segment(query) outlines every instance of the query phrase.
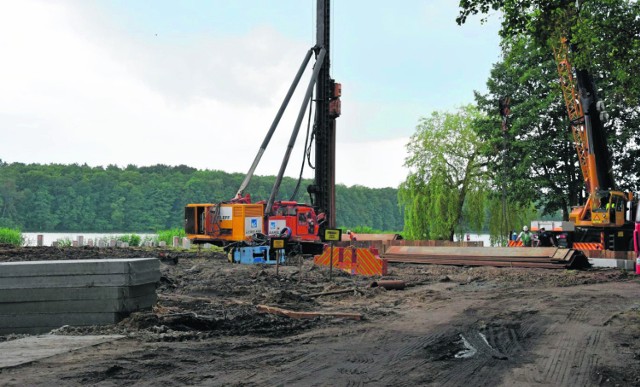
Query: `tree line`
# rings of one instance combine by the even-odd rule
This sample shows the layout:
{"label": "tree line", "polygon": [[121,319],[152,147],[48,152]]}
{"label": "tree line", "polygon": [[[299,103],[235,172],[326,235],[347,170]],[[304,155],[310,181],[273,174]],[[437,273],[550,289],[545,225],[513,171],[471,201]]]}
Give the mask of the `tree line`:
{"label": "tree line", "polygon": [[574,69],[587,70],[593,78],[599,98],[604,101],[609,118],[605,125],[614,188],[623,191],[638,191],[640,186],[640,79],[636,76],[640,71],[640,2],[628,0],[555,1],[541,0],[462,0],[456,22],[461,25],[470,17],[486,18],[497,11],[501,13],[501,36],[502,59],[494,64],[487,82],[487,93],[475,93],[475,104],[462,107],[454,112],[433,112],[421,119],[407,147],[409,154],[406,163],[411,172],[399,188],[400,201],[405,211],[405,235],[410,238],[431,239],[449,239],[469,228],[476,230],[488,228],[495,241],[504,243],[509,230],[527,225],[534,217],[556,214],[566,221],[572,207],[584,204],[587,197],[560,85],[557,65],[553,52],[563,38],[570,41],[569,58]]}
{"label": "tree line", "polygon": [[[215,203],[233,198],[244,177],[241,173],[231,173],[215,170],[198,170],[184,165],[176,166],[159,165],[143,167],[132,165],[123,168],[113,165],[105,167],[93,167],[86,165],[36,164],[8,163],[0,161],[0,227],[13,227],[28,231],[56,231],[135,232],[163,230],[183,226],[184,206],[189,203]],[[396,188],[383,188],[377,189],[360,186],[349,187],[338,184],[336,188],[337,221],[339,226],[366,225],[374,229],[399,231],[403,229],[403,214],[398,205]],[[254,176],[246,192],[250,193],[253,201],[267,199],[275,180],[275,176]],[[277,200],[289,200],[298,180],[292,178],[284,178]],[[301,202],[309,202],[307,195],[301,191],[294,199]],[[300,186],[305,187],[311,181],[303,181]]]}

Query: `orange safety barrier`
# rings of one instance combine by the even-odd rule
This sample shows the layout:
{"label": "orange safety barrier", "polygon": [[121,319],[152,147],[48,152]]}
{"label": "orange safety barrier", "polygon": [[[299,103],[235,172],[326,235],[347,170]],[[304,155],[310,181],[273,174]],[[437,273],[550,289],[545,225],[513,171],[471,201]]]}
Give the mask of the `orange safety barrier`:
{"label": "orange safety barrier", "polygon": [[508,242],[508,247],[521,247],[523,246],[523,242],[522,241],[518,241],[510,240]]}
{"label": "orange safety barrier", "polygon": [[603,246],[602,243],[590,243],[578,242],[574,242],[572,248],[578,250],[603,250]]}
{"label": "orange safety barrier", "polygon": [[[377,249],[373,248],[335,247],[333,249],[333,267],[340,269],[354,275],[356,274],[369,276],[380,275],[380,276],[387,275],[387,260],[383,259],[379,257]],[[314,264],[321,266],[330,266],[331,262],[331,248],[325,245],[323,253],[314,257]]]}

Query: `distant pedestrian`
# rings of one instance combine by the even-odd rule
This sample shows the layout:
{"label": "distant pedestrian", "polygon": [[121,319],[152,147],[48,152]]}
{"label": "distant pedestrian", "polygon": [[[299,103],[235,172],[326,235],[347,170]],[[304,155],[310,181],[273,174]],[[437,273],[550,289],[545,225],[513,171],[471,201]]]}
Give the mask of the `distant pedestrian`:
{"label": "distant pedestrian", "polygon": [[466,241],[469,242],[470,240],[470,234],[466,234]]}
{"label": "distant pedestrian", "polygon": [[523,230],[518,236],[516,240],[517,241],[522,241],[523,246],[526,247],[531,247],[532,245],[532,241],[533,237],[527,226],[523,226]]}
{"label": "distant pedestrian", "polygon": [[357,237],[355,233],[350,230],[347,230],[347,234],[349,235],[351,243],[352,242],[353,242],[357,241]]}
{"label": "distant pedestrian", "polygon": [[516,231],[514,230],[512,230],[511,235],[511,240],[515,242],[516,240],[517,242],[518,235]]}
{"label": "distant pedestrian", "polygon": [[547,247],[556,246],[556,243],[554,235],[550,232],[546,231],[544,227],[541,227],[538,234],[538,246],[543,247]]}

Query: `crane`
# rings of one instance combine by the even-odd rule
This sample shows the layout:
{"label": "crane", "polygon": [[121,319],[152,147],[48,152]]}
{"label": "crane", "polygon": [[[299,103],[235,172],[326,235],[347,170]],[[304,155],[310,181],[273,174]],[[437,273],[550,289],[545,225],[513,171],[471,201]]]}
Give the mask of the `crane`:
{"label": "crane", "polygon": [[632,215],[637,204],[633,200],[633,193],[616,190],[611,171],[610,155],[606,142],[604,122],[609,118],[602,100],[598,99],[595,86],[589,72],[583,69],[573,69],[569,57],[571,45],[566,37],[561,37],[553,48],[562,93],[569,119],[572,136],[585,186],[585,190],[588,196],[585,205],[574,207],[569,215],[569,220],[576,226],[576,234],[573,240],[587,242],[600,242],[611,250],[629,250],[633,231]]}

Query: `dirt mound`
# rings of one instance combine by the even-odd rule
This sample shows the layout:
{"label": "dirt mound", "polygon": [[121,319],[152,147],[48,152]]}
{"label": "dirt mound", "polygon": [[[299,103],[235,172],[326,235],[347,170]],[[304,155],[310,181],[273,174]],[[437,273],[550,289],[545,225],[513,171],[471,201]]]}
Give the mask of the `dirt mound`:
{"label": "dirt mound", "polygon": [[224,254],[208,250],[177,250],[166,248],[131,247],[101,248],[85,246],[81,247],[16,247],[9,245],[4,246],[0,246],[0,262],[25,261],[79,259],[130,258],[139,258],[156,257],[169,264],[175,263],[182,258],[189,259],[194,258],[227,259]]}
{"label": "dirt mound", "polygon": [[[27,385],[145,384],[152,385],[288,385],[341,384],[412,385],[585,385],[602,384],[637,385],[640,381],[640,316],[637,299],[639,279],[621,270],[558,270],[392,264],[385,279],[406,281],[405,290],[370,288],[371,278],[353,276],[335,269],[331,281],[327,269],[314,266],[309,258],[300,266],[238,265],[229,263],[224,255],[209,251],[135,248],[0,248],[0,261],[134,257],[159,257],[162,277],[157,287],[158,302],[152,310],[135,312],[112,326],[62,327],[52,333],[65,335],[122,334],[124,339],[0,372],[0,384]],[[308,320],[258,313],[259,304],[304,312],[342,312],[363,314],[362,322],[321,316]],[[0,342],[20,337],[13,335],[0,338]]]}

